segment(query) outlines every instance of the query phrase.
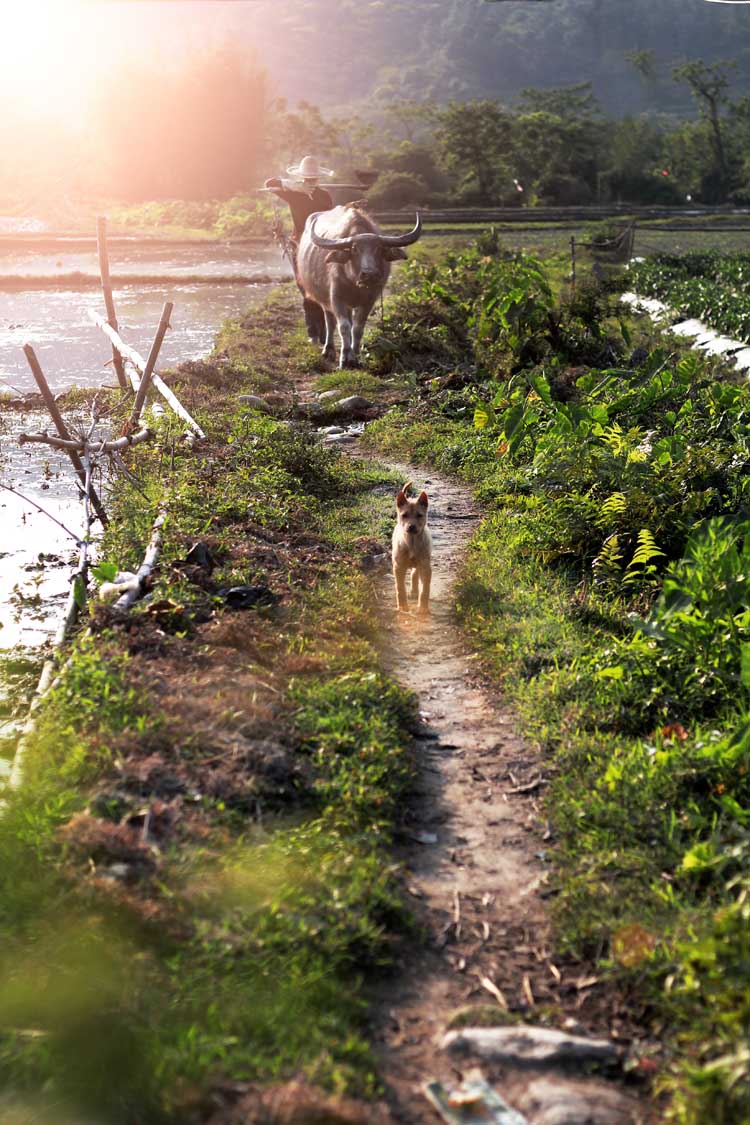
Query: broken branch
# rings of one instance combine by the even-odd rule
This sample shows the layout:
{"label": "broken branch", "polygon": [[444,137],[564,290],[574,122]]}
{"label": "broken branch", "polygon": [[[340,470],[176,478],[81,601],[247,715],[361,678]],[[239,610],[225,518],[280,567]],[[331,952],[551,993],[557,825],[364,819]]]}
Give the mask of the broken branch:
{"label": "broken branch", "polygon": [[[128,359],[133,368],[140,374],[144,373],[146,362],[141,355],[123,341],[117,332],[100,316],[94,310],[88,309],[87,313],[92,322],[105,333],[123,357]],[[175,413],[184,420],[200,439],[205,439],[205,433],[159,376],[155,372],[151,380],[153,385],[169,404]],[[136,390],[140,384],[138,378],[131,374],[131,380]]]}
{"label": "broken branch", "polygon": [[151,439],[154,433],[146,427],[136,433],[124,436],[115,440],[98,442],[92,444],[73,438],[66,440],[44,432],[33,434],[22,433],[18,435],[18,441],[20,445],[33,443],[46,444],[54,448],[82,453],[88,450],[94,454],[118,451]]}
{"label": "broken branch", "polygon": [[[61,439],[69,442],[73,440],[67,428],[58,408],[31,344],[25,344],[23,350],[50,415]],[[88,487],[86,473],[82,462],[76,450],[71,449],[67,451],[74,468],[84,490]],[[103,526],[108,522],[107,517],[98,495],[91,485],[89,491],[91,502]]]}

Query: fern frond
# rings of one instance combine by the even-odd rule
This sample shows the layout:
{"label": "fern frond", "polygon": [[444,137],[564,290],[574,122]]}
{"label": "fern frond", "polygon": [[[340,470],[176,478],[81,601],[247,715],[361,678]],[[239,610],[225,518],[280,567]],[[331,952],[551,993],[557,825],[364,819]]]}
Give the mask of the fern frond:
{"label": "fern frond", "polygon": [[612,585],[619,582],[621,573],[623,555],[620,549],[618,534],[611,534],[604,542],[598,556],[593,561],[592,568],[596,585],[600,587]]}
{"label": "fern frond", "polygon": [[656,558],[665,557],[665,553],[658,546],[652,533],[648,528],[639,530],[636,549],[626,571],[624,582],[629,583],[641,580],[645,575],[654,571],[655,567],[651,565]]}
{"label": "fern frond", "polygon": [[620,515],[626,511],[627,507],[627,501],[625,495],[621,492],[615,492],[605,499],[601,506],[600,517],[602,521],[607,521],[616,515]]}

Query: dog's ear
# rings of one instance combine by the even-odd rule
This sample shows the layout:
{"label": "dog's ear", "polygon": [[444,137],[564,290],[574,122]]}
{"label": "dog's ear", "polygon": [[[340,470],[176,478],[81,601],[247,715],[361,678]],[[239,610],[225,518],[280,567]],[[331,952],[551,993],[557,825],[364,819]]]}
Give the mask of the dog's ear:
{"label": "dog's ear", "polygon": [[418,498],[418,504],[423,505],[426,509],[428,506],[428,497],[427,493],[423,490],[420,494]]}
{"label": "dog's ear", "polygon": [[403,486],[396,496],[396,507],[399,509],[408,503],[407,493],[412,483],[411,481],[407,481]]}

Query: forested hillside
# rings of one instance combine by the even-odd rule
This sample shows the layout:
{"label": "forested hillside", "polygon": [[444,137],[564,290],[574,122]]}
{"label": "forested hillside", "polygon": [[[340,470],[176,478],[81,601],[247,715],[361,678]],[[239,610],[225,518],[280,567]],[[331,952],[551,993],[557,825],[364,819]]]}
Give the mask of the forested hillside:
{"label": "forested hillside", "polygon": [[750,8],[708,4],[701,0],[552,0],[545,2],[462,0],[259,0],[254,5],[243,5],[242,23],[279,93],[290,99],[337,106],[396,97],[439,100],[487,96],[510,99],[526,86],[555,86],[593,79],[595,92],[607,110],[618,113],[652,107],[675,110],[689,106],[689,94],[655,75],[640,77],[625,52],[653,50],[657,62],[670,63],[685,57],[737,58],[739,84],[750,69],[741,62],[750,60]]}

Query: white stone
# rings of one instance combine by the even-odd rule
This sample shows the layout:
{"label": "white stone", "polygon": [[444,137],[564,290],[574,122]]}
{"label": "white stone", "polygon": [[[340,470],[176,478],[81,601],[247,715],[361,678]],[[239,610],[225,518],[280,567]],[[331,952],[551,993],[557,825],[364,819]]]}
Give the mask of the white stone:
{"label": "white stone", "polygon": [[610,1040],[588,1038],[553,1029],[534,1027],[527,1024],[492,1028],[467,1028],[450,1032],[444,1037],[442,1047],[452,1054],[469,1054],[478,1055],[486,1059],[499,1060],[525,1065],[531,1065],[597,1061],[612,1061],[618,1058],[618,1049]]}

